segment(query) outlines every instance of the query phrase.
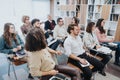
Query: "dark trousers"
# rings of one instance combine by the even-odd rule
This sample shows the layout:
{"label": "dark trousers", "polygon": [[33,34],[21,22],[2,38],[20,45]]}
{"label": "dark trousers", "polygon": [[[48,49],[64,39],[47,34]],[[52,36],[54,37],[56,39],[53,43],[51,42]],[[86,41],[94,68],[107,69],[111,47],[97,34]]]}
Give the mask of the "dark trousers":
{"label": "dark trousers", "polygon": [[110,46],[108,44],[108,42],[103,42],[103,43],[108,45],[107,47],[108,47],[111,49],[116,51],[115,54],[115,63],[120,63],[120,58],[119,60],[120,56],[120,42],[112,42],[117,44],[117,48]]}
{"label": "dark trousers", "polygon": [[[56,65],[55,68],[55,70],[57,70],[61,73],[65,74],[71,77],[71,80],[80,80],[80,72],[75,69],[70,67],[66,65]],[[53,76],[42,76],[40,80],[48,80]]]}
{"label": "dark trousers", "polygon": [[94,55],[98,54],[96,55],[102,58],[101,62],[105,65],[109,62],[112,57],[112,54],[108,54],[98,53],[96,51],[90,50],[90,54]]}
{"label": "dark trousers", "polygon": [[113,42],[117,44],[117,47],[115,55],[115,63],[120,63],[120,58],[119,60],[120,56],[120,42]]}
{"label": "dark trousers", "polygon": [[57,41],[49,46],[51,49],[56,50],[58,46],[58,45],[62,43],[60,40],[57,40]]}
{"label": "dark trousers", "polygon": [[91,70],[88,65],[88,67],[82,67],[79,63],[79,62],[70,58],[68,59],[68,63],[69,62],[78,67],[83,71],[83,74],[84,80],[90,80],[92,75],[92,71],[98,71],[96,70],[101,71],[102,71],[104,67],[104,64],[96,59],[92,57],[87,56],[86,53],[82,53],[84,54],[78,56],[78,57],[86,59],[89,63],[93,65],[95,67]]}

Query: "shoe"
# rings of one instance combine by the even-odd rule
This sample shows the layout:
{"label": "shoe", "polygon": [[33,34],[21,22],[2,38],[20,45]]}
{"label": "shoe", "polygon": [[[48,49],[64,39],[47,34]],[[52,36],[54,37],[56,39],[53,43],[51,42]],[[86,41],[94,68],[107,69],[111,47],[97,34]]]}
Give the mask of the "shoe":
{"label": "shoe", "polygon": [[30,73],[29,72],[28,78],[30,79],[34,79]]}
{"label": "shoe", "polygon": [[114,64],[120,67],[120,63],[116,63],[116,61]]}
{"label": "shoe", "polygon": [[101,75],[106,76],[106,73],[103,71],[99,71],[99,72]]}

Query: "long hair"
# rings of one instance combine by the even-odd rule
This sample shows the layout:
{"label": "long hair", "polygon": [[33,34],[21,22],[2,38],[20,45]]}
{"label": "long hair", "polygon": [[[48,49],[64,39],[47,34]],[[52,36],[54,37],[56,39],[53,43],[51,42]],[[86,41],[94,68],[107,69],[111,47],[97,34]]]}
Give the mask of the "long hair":
{"label": "long hair", "polygon": [[45,49],[46,47],[46,43],[44,33],[40,28],[32,28],[29,32],[26,37],[25,45],[25,49],[28,51],[38,51],[42,49]]}
{"label": "long hair", "polygon": [[93,22],[89,22],[91,23],[88,23],[86,30],[86,32],[91,33],[92,33],[92,27],[96,24]]}
{"label": "long hair", "polygon": [[76,17],[71,18],[74,19],[75,23],[74,24],[78,25],[79,23],[79,19]]}
{"label": "long hair", "polygon": [[16,38],[16,34],[15,33],[11,33],[9,32],[10,26],[11,25],[15,26],[11,23],[7,23],[5,24],[4,25],[4,31],[3,36],[7,44],[10,46],[12,45],[11,40],[13,39],[14,40],[17,45],[18,43]]}
{"label": "long hair", "polygon": [[97,26],[101,34],[105,33],[105,31],[102,25],[101,24],[104,19],[102,18],[98,19],[98,20],[96,24],[96,28]]}

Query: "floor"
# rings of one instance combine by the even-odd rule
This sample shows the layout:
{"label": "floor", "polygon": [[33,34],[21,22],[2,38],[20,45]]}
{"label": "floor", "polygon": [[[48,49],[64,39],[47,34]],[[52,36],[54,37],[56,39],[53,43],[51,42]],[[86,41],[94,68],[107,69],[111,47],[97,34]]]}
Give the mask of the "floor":
{"label": "floor", "polygon": [[[95,80],[120,80],[120,75],[119,77],[120,73],[120,67],[114,65],[113,62],[113,58],[108,64],[106,68],[106,70],[107,76],[105,77],[97,73],[95,77]],[[8,73],[8,62],[6,58],[6,55],[5,55],[1,53],[0,56],[0,80],[15,80],[14,73],[13,75],[13,70],[11,70],[10,75],[9,77],[7,73]],[[30,80],[26,77],[28,76],[28,72],[27,65],[25,64],[19,66],[15,66],[15,68],[17,75],[18,80]],[[37,80],[39,79],[34,79]],[[61,60],[63,60],[62,58]]]}

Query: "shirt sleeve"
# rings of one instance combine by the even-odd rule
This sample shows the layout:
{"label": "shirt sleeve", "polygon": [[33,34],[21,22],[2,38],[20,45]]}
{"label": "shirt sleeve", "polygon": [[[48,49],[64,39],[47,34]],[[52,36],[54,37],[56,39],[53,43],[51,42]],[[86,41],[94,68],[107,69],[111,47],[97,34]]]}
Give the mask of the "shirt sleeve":
{"label": "shirt sleeve", "polygon": [[67,55],[69,58],[70,54],[72,54],[71,49],[71,44],[69,40],[67,38],[64,43],[65,55]]}
{"label": "shirt sleeve", "polygon": [[53,36],[56,40],[57,36],[57,27],[56,25],[53,31]]}
{"label": "shirt sleeve", "polygon": [[96,30],[96,35],[98,39],[99,42],[110,42],[111,40],[106,37],[102,38],[101,35],[100,31],[98,30]]}
{"label": "shirt sleeve", "polygon": [[22,46],[23,49],[24,47],[24,43],[22,39],[21,39],[19,35],[17,35],[19,41],[21,46]]}
{"label": "shirt sleeve", "polygon": [[92,45],[88,35],[86,34],[85,33],[83,40],[83,41],[85,45],[85,47],[89,48],[93,48],[94,47],[93,43]]}
{"label": "shirt sleeve", "polygon": [[47,30],[49,29],[49,24],[47,20],[45,23],[45,25],[44,29]]}
{"label": "shirt sleeve", "polygon": [[11,49],[6,48],[5,46],[5,42],[3,37],[4,36],[0,37],[0,52],[3,53],[7,54],[12,53],[13,53],[13,50]]}

